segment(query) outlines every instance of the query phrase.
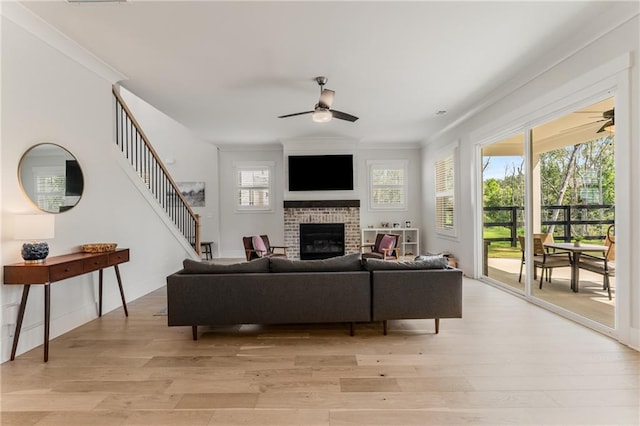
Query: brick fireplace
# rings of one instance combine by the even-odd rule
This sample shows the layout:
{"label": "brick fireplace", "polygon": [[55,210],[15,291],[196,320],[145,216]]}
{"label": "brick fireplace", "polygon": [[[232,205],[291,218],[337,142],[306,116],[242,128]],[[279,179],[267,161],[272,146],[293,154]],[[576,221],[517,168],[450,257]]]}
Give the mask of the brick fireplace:
{"label": "brick fireplace", "polygon": [[284,201],[284,242],[288,249],[288,258],[300,259],[300,224],[324,224],[329,223],[344,224],[344,248],[345,254],[356,253],[360,251],[360,200],[315,200],[311,201]]}

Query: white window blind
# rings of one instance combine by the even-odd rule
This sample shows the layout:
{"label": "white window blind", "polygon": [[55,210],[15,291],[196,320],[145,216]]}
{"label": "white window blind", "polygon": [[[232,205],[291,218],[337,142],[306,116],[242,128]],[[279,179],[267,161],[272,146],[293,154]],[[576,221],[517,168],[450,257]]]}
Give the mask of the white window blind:
{"label": "white window blind", "polygon": [[436,228],[438,231],[453,232],[455,228],[455,208],[454,161],[453,153],[435,163],[435,179],[436,213]]}
{"label": "white window blind", "polygon": [[57,167],[36,167],[33,172],[37,206],[43,210],[57,212],[64,203],[66,183],[65,172],[63,168]]}
{"label": "white window blind", "polygon": [[393,210],[406,209],[407,177],[407,171],[406,162],[402,161],[392,161],[390,162],[373,162],[369,164],[370,178],[370,205],[371,209],[388,210]]}
{"label": "white window blind", "polygon": [[271,210],[271,171],[269,167],[237,167],[237,194],[236,204],[238,209],[243,210]]}

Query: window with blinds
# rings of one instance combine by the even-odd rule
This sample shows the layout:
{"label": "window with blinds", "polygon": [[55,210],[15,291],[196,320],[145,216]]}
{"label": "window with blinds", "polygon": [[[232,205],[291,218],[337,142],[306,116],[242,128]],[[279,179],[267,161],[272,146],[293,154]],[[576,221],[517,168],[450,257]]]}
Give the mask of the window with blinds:
{"label": "window with blinds", "polygon": [[370,207],[373,210],[406,210],[407,184],[407,165],[406,161],[390,161],[388,162],[376,161],[374,162],[369,162],[369,181],[370,195],[369,193]]}
{"label": "window with blinds", "polygon": [[445,233],[452,233],[455,229],[455,197],[454,174],[455,169],[454,154],[452,153],[435,163],[435,189],[436,221],[436,230]]}
{"label": "window with blinds", "polygon": [[267,166],[262,167],[237,167],[237,179],[236,206],[238,210],[272,210],[271,199],[271,168]]}
{"label": "window with blinds", "polygon": [[44,211],[55,212],[59,212],[60,206],[64,204],[66,183],[65,172],[63,168],[55,167],[36,167],[34,174],[34,180],[36,200],[38,207]]}

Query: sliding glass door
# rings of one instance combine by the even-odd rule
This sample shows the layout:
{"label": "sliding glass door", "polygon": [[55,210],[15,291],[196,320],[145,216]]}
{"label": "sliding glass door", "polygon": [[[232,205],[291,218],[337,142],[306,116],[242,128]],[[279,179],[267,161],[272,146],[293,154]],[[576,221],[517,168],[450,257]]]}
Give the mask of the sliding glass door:
{"label": "sliding glass door", "polygon": [[525,287],[520,272],[523,260],[519,237],[524,234],[525,178],[526,171],[525,164],[525,138],[522,132],[482,148],[483,234],[483,275],[500,282],[519,292],[524,292]]}
{"label": "sliding glass door", "polygon": [[608,98],[534,126],[522,128],[521,133],[482,147],[483,251],[483,276],[525,296],[611,328],[615,327],[615,166],[614,160],[615,134],[614,98]]}

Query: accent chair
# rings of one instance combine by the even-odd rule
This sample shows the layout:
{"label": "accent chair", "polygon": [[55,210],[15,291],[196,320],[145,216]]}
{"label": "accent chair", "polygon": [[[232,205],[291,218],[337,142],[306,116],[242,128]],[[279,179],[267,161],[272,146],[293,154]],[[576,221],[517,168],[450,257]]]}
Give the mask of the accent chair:
{"label": "accent chair", "polygon": [[[372,258],[385,260],[392,259],[398,259],[399,257],[397,243],[398,243],[399,235],[391,234],[377,234],[376,239],[374,244],[365,244],[361,246],[362,253],[361,257],[364,259]],[[366,251],[367,248],[370,251]]]}
{"label": "accent chair", "polygon": [[281,256],[287,256],[286,250],[289,248],[286,246],[272,246],[267,235],[255,235],[253,236],[243,237],[243,244],[245,249],[246,259],[248,261],[264,257]]}

